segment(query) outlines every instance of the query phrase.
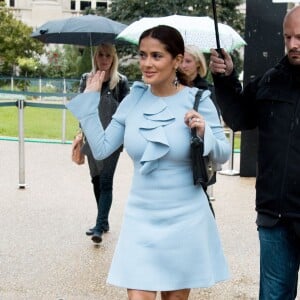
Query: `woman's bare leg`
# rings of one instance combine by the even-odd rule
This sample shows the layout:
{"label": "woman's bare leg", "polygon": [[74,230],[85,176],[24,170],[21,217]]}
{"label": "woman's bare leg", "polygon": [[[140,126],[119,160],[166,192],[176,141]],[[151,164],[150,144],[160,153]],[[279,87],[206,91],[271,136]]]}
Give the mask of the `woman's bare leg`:
{"label": "woman's bare leg", "polygon": [[128,297],[129,300],[154,300],[156,299],[156,295],[157,293],[153,291],[145,291],[139,290],[127,289]]}
{"label": "woman's bare leg", "polygon": [[187,300],[189,296],[190,292],[190,289],[181,289],[183,290],[167,291],[161,292],[161,299],[164,300]]}

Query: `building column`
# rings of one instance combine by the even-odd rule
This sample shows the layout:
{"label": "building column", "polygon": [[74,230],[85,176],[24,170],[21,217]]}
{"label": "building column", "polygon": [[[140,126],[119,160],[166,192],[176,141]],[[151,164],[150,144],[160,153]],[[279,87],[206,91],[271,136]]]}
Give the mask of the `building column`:
{"label": "building column", "polygon": [[75,5],[75,11],[80,11],[80,0],[76,0]]}
{"label": "building column", "polygon": [[32,0],[32,8],[31,13],[32,27],[36,27],[40,26],[44,23],[45,23],[46,16],[48,20],[62,18],[63,14],[62,13],[62,7],[58,2],[58,0]]}

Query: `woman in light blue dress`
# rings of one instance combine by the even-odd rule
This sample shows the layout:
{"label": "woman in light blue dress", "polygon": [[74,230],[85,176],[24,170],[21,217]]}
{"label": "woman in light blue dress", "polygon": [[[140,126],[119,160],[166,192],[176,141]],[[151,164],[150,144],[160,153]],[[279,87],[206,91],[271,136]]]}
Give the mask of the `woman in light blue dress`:
{"label": "woman in light blue dress", "polygon": [[196,127],[197,135],[204,140],[204,155],[209,155],[217,164],[226,162],[230,154],[230,146],[226,138],[214,105],[211,100],[209,91],[203,92],[199,106],[199,112],[192,110],[197,88],[187,87],[184,75],[178,70],[184,54],[184,42],[179,32],[172,27],[161,25],[145,31],[141,36],[139,44],[140,66],[145,83],[135,82],[130,93],[121,103],[107,128],[103,130],[97,111],[102,82],[105,74],[99,71],[89,79],[85,93],[77,96],[67,106],[79,120],[96,159],[103,159],[111,154],[123,144],[134,165],[132,184],[128,197],[119,239],[116,247],[108,277],[108,283],[121,287],[127,288],[129,300],[155,300],[159,290],[163,299],[187,299],[191,288],[209,287],[228,278],[228,269],[224,256],[215,220],[209,207],[206,196],[201,186],[194,186],[190,154],[190,129]]}

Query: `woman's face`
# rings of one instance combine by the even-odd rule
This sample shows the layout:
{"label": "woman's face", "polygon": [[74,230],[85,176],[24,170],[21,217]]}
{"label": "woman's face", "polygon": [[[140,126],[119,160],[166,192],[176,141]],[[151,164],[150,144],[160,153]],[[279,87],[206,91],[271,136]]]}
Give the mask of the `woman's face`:
{"label": "woman's face", "polygon": [[183,57],[179,55],[175,58],[166,50],[164,45],[158,40],[154,38],[150,37],[146,37],[141,40],[139,48],[139,56],[140,68],[143,76],[144,82],[151,85],[153,92],[155,88],[160,89],[169,88],[172,84],[175,77],[175,72],[180,64],[182,58]]}
{"label": "woman's face", "polygon": [[190,80],[192,80],[197,77],[198,69],[199,65],[197,63],[194,57],[190,54],[186,52],[185,51],[182,65],[181,63],[180,68]]}
{"label": "woman's face", "polygon": [[113,61],[113,56],[109,51],[104,48],[100,48],[97,53],[96,57],[96,61],[97,69],[101,71],[109,71],[112,65]]}

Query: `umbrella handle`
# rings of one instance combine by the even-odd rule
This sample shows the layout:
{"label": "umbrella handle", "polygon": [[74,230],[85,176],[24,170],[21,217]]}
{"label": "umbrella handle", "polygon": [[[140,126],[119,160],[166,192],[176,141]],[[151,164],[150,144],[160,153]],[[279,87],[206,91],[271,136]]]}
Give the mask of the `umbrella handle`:
{"label": "umbrella handle", "polygon": [[[216,4],[215,0],[212,0],[213,15],[214,19],[215,32],[216,38],[216,42],[217,48],[215,49],[218,53],[218,56],[223,59],[224,59],[224,56],[221,49],[220,44],[219,33],[218,28],[217,15],[216,8]],[[223,77],[225,75],[222,73],[218,73],[217,76]]]}
{"label": "umbrella handle", "polygon": [[[218,57],[224,59],[225,58],[222,52],[221,48],[217,48],[215,49],[218,53]],[[222,77],[226,76],[225,75],[224,73],[216,73],[215,76]]]}
{"label": "umbrella handle", "polygon": [[224,54],[223,56],[222,49],[221,48],[217,48],[215,49],[218,53],[218,57],[224,59],[225,59]]}
{"label": "umbrella handle", "polygon": [[212,0],[213,16],[214,20],[215,34],[216,38],[217,52],[221,48],[220,45],[219,33],[218,28],[217,14],[216,9],[216,4],[215,0]]}

